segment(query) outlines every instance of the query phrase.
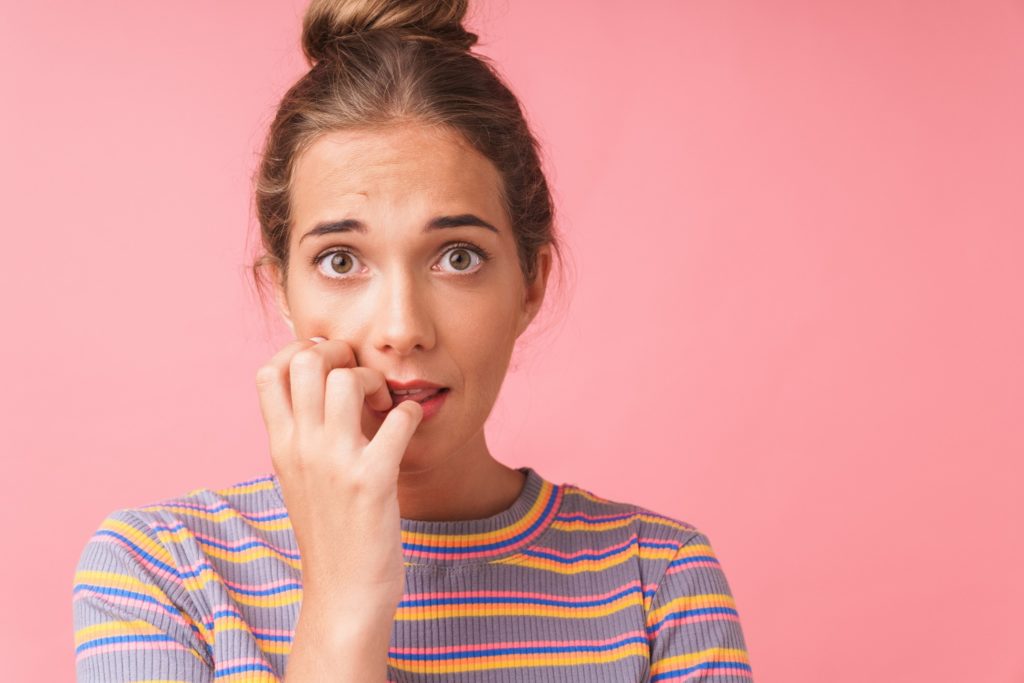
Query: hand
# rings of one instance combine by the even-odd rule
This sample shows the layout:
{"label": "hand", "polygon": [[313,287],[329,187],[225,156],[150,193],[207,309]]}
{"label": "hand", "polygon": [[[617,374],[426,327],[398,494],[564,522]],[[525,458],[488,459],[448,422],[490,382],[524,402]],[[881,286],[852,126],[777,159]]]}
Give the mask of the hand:
{"label": "hand", "polygon": [[337,624],[350,617],[361,623],[386,620],[388,631],[404,591],[404,573],[397,488],[400,461],[423,415],[420,404],[406,399],[389,412],[371,442],[361,431],[363,402],[380,411],[394,405],[382,372],[356,365],[353,349],[343,340],[312,341],[304,339],[290,342],[258,370],[256,380],[262,415],[268,431],[271,456],[301,555],[304,603],[314,594],[317,613]]}

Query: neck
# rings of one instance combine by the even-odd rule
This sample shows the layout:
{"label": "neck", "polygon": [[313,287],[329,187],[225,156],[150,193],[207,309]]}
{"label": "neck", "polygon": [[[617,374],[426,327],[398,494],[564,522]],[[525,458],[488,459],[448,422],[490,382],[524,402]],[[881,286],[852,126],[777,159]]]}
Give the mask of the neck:
{"label": "neck", "polygon": [[495,460],[488,450],[481,430],[478,436],[457,454],[430,468],[412,471],[400,470],[398,482],[398,497],[401,518],[425,521],[453,521],[486,518],[509,508],[522,491],[526,478],[524,474]]}

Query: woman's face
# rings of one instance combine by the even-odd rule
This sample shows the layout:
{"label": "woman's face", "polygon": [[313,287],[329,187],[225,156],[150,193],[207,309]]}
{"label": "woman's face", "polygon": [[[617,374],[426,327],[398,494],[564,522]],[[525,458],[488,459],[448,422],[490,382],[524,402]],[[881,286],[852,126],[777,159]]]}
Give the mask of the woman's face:
{"label": "woman's face", "polygon": [[[291,198],[293,217],[286,292],[278,287],[278,305],[299,339],[316,336],[343,340],[352,346],[358,365],[378,370],[391,381],[425,380],[450,388],[440,411],[420,424],[403,460],[402,471],[412,471],[438,464],[438,458],[472,458],[485,449],[483,425],[497,397],[517,338],[526,328],[541,305],[551,260],[548,246],[541,251],[537,281],[528,289],[523,279],[512,229],[499,199],[500,176],[492,163],[448,130],[408,124],[383,131],[338,131],[323,135],[297,159]],[[364,405],[363,426],[365,436],[372,439],[383,419]]]}

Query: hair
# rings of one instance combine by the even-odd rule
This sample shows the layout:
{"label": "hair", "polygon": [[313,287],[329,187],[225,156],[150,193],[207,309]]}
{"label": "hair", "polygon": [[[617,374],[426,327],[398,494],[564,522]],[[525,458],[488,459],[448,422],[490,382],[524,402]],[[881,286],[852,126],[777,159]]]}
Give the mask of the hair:
{"label": "hair", "polygon": [[260,163],[254,176],[255,200],[263,250],[251,267],[261,302],[265,302],[263,267],[271,263],[277,266],[286,285],[291,228],[291,187],[296,158],[326,132],[350,129],[385,129],[393,125],[421,124],[453,131],[494,164],[500,176],[500,199],[514,234],[521,271],[527,284],[538,274],[538,249],[548,243],[560,265],[564,265],[562,246],[554,230],[554,203],[541,163],[540,144],[531,132],[519,102],[488,58],[470,51],[479,37],[462,26],[469,0],[313,0],[304,14],[301,47],[311,69],[285,93],[268,130]]}

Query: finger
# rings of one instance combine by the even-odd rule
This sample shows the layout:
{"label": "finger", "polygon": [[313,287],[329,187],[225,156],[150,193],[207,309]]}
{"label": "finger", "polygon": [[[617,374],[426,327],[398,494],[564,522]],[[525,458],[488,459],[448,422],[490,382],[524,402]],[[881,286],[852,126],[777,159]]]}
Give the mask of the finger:
{"label": "finger", "polygon": [[365,367],[334,368],[327,374],[324,404],[324,424],[325,434],[329,439],[351,446],[364,447],[368,441],[362,430],[362,417],[364,403],[378,410],[385,410],[391,407],[393,403],[383,373],[377,370]]}
{"label": "finger", "polygon": [[301,350],[292,357],[289,365],[292,412],[295,428],[301,433],[313,433],[323,429],[324,419],[324,399],[326,376],[335,367],[354,367],[356,363],[354,353],[350,345],[342,340],[327,340]]}
{"label": "finger", "polygon": [[294,354],[316,343],[306,339],[299,339],[286,344],[256,371],[256,383],[261,413],[269,434],[273,438],[290,430],[293,426],[292,417],[291,394],[289,379],[289,363]]}
{"label": "finger", "polygon": [[385,468],[397,472],[408,445],[423,417],[423,407],[411,398],[402,401],[388,413],[374,437],[364,450],[364,455]]}

